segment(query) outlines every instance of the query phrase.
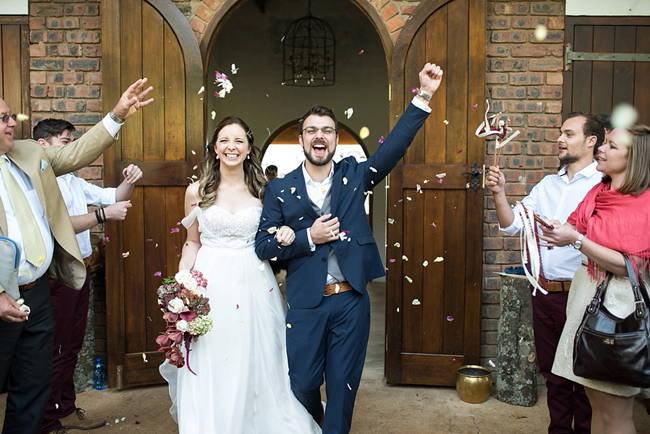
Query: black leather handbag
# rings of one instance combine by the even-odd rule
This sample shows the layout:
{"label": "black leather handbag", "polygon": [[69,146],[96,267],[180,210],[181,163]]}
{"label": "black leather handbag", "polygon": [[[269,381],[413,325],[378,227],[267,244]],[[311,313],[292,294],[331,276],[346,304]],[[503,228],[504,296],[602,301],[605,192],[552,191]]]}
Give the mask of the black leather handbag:
{"label": "black leather handbag", "polygon": [[634,296],[635,304],[635,311],[625,318],[619,318],[610,313],[603,304],[607,287],[614,274],[608,272],[605,280],[598,285],[596,292],[584,315],[582,322],[575,336],[573,356],[573,368],[574,374],[581,377],[635,387],[650,388],[650,317],[647,311],[650,305],[646,289],[640,287],[638,277],[634,270],[628,257],[624,255],[629,278]]}

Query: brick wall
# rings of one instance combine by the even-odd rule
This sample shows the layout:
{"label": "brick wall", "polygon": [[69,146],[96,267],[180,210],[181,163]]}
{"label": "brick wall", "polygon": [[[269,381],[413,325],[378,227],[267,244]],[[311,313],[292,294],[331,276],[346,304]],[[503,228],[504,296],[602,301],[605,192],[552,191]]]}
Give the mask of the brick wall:
{"label": "brick wall", "polygon": [[[500,150],[499,164],[506,177],[506,192],[512,205],[523,198],[542,177],[556,170],[558,165],[556,141],[561,123],[564,26],[564,0],[548,0],[543,2],[501,1],[488,0],[487,19],[487,67],[486,81],[493,112],[502,111],[510,117],[512,127],[520,130],[520,136]],[[500,278],[493,273],[503,271],[506,267],[521,264],[519,237],[506,237],[499,231],[493,199],[487,192],[484,216],[484,263],[482,329],[482,364],[496,356],[496,338],[499,313],[499,298]],[[537,41],[532,34],[539,23],[549,29],[545,41]],[[494,141],[487,141],[486,166],[494,164]]]}

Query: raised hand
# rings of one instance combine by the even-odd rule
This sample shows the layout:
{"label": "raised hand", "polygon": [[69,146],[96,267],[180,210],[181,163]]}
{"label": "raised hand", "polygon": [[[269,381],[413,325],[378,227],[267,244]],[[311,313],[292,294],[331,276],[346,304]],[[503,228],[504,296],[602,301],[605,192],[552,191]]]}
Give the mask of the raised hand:
{"label": "raised hand", "polygon": [[505,184],[505,178],[503,174],[500,170],[498,166],[490,166],[485,179],[485,185],[490,192],[497,194],[502,192]]}
{"label": "raised hand", "polygon": [[440,86],[443,74],[443,70],[435,64],[430,63],[426,63],[424,67],[419,74],[420,85],[420,89],[424,92],[432,96],[437,90]]}
{"label": "raised hand", "polygon": [[142,89],[149,79],[145,78],[142,78],[133,83],[122,95],[112,111],[118,118],[125,120],[132,116],[139,109],[153,102],[153,97],[145,101],[142,99],[154,89],[150,86],[143,91]]}
{"label": "raised hand", "polygon": [[337,240],[339,235],[339,222],[337,217],[330,219],[331,214],[325,214],[314,221],[310,231],[311,237],[314,244],[323,244]]}

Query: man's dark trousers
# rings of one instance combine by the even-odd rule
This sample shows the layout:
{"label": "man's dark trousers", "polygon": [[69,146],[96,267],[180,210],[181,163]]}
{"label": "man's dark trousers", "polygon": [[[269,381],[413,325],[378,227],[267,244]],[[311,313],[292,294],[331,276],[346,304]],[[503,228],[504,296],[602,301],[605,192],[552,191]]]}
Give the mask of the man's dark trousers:
{"label": "man's dark trousers", "polygon": [[568,292],[550,292],[546,295],[539,293],[532,297],[534,337],[535,341],[538,363],[541,374],[545,377],[547,389],[547,403],[551,420],[548,430],[548,434],[590,434],[592,408],[582,385],[555,375],[551,371],[558,344],[566,319],[566,311]]}
{"label": "man's dark trousers", "polygon": [[48,280],[45,275],[35,287],[19,292],[31,312],[28,320],[18,323],[11,323],[0,321],[0,342],[2,342],[2,351],[0,355],[0,385],[7,381],[8,394],[2,434],[39,434],[50,392],[52,368],[52,350],[54,330]]}

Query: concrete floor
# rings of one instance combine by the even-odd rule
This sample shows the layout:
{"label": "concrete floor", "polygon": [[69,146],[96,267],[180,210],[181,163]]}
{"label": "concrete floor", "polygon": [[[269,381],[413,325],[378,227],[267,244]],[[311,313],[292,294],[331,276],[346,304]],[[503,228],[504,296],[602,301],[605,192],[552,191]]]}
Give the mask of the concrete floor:
{"label": "concrete floor", "polygon": [[[484,404],[469,404],[460,400],[454,388],[388,386],[384,380],[384,285],[373,283],[369,288],[371,294],[372,312],[371,334],[363,377],[357,398],[351,433],[360,434],[428,434],[437,433],[464,434],[475,433],[508,434],[522,433],[531,434],[543,434],[547,432],[549,420],[546,404],[546,388],[540,385],[538,392],[538,403],[532,407],[522,407],[505,404],[491,397]],[[91,431],[99,434],[124,433],[171,434],[177,432],[177,428],[168,412],[170,401],[165,385],[123,390],[108,389],[101,391],[92,390],[78,394],[77,405],[85,410],[88,424],[103,420],[107,420],[107,426]],[[650,434],[650,416],[646,414],[643,401],[636,397],[634,418],[638,434]],[[6,395],[0,395],[0,418],[4,420],[4,403]],[[71,416],[64,421],[70,425],[78,422]]]}

